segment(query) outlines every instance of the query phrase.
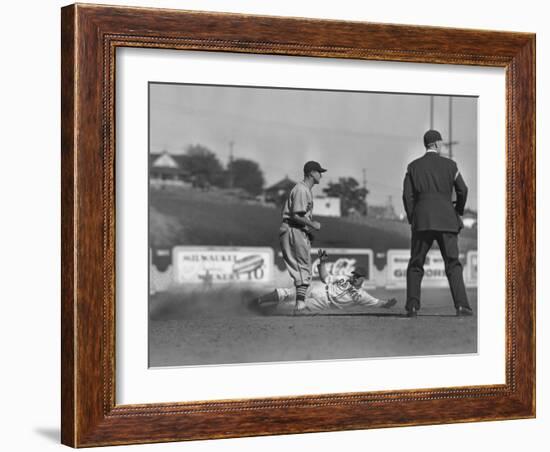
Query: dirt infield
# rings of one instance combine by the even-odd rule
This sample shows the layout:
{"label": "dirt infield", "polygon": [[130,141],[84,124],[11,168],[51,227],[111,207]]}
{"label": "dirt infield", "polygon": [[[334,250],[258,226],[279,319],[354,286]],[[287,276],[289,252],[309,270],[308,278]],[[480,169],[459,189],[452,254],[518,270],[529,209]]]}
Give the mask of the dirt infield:
{"label": "dirt infield", "polygon": [[[380,298],[395,297],[400,301],[393,309],[365,309],[349,313],[334,311],[310,317],[293,317],[282,311],[268,315],[251,308],[249,302],[256,294],[254,290],[235,293],[225,291],[223,296],[212,297],[198,292],[193,294],[165,293],[151,296],[149,330],[149,363],[150,367],[242,363],[293,361],[453,354],[477,353],[477,318],[456,318],[448,289],[425,289],[423,293],[423,306],[417,319],[410,319],[404,316],[404,290],[389,291],[380,289],[372,292]],[[477,289],[469,289],[468,294],[473,308],[477,313]]]}

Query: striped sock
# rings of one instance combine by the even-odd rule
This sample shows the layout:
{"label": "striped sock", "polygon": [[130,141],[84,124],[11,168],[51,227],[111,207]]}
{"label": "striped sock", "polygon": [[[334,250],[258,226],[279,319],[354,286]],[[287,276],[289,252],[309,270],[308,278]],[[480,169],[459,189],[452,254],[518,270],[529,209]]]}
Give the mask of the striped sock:
{"label": "striped sock", "polygon": [[297,302],[305,300],[307,291],[309,286],[307,285],[301,285],[296,287],[296,300]]}

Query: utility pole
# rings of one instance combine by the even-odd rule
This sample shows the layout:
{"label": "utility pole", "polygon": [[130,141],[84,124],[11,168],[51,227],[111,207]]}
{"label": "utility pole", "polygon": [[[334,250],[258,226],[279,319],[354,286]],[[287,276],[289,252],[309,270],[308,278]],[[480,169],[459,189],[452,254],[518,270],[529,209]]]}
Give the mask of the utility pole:
{"label": "utility pole", "polygon": [[228,174],[229,172],[228,188],[232,189],[234,184],[233,163],[233,152],[234,144],[235,144],[233,140],[232,139],[229,143],[229,155]]}
{"label": "utility pole", "polygon": [[453,145],[455,145],[459,143],[458,141],[453,141],[452,136],[453,113],[453,98],[451,95],[449,98],[449,102],[448,121],[449,119],[448,128],[448,134],[449,132],[448,142],[442,144],[448,148],[448,157],[453,160]]}
{"label": "utility pole", "polygon": [[365,205],[365,216],[367,216],[368,212],[368,208],[367,197],[366,192],[367,194],[367,183],[366,172],[366,168],[363,168],[362,171],[363,180],[362,181],[363,188],[365,191],[365,197],[364,201]]}
{"label": "utility pole", "polygon": [[391,195],[388,196],[387,205],[387,215],[393,219],[397,217],[396,213],[395,215],[395,210],[393,204],[393,196]]}
{"label": "utility pole", "polygon": [[430,130],[432,130],[434,126],[434,97],[432,94],[430,97]]}
{"label": "utility pole", "polygon": [[453,158],[452,147],[453,143],[452,138],[452,103],[453,99],[451,95],[449,98],[449,115],[448,113],[449,121],[449,158],[451,159]]}

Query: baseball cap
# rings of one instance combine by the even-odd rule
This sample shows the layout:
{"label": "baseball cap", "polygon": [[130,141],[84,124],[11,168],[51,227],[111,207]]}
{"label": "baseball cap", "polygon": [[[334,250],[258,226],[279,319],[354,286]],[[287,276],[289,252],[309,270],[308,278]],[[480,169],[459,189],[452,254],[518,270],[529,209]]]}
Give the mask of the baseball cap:
{"label": "baseball cap", "polygon": [[312,171],[317,171],[321,173],[328,171],[320,166],[322,165],[315,161],[309,161],[307,162],[306,162],[303,169],[305,174],[307,174],[311,172]]}
{"label": "baseball cap", "polygon": [[352,272],[353,275],[360,277],[365,277],[367,276],[367,272],[365,268],[361,266],[356,266]]}
{"label": "baseball cap", "polygon": [[442,141],[442,138],[440,133],[436,130],[428,130],[424,135],[424,144],[426,148],[429,145],[438,141]]}

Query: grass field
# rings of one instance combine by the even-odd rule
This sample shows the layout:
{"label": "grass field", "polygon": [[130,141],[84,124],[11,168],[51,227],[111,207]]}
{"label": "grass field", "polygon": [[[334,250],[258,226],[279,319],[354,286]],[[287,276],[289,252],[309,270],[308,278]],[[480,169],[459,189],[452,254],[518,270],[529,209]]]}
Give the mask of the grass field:
{"label": "grass field", "polygon": [[[250,203],[225,195],[220,191],[203,192],[194,190],[174,189],[152,190],[150,202],[151,208],[150,234],[152,246],[167,247],[178,245],[245,246],[269,246],[279,250],[278,233],[281,219],[279,210],[273,207]],[[366,218],[364,224],[354,223],[341,218],[319,217],[322,227],[321,231],[316,234],[315,246],[331,248],[371,248],[375,253],[384,252],[391,248],[408,248],[410,244],[410,230],[407,224],[394,221]],[[477,239],[469,230],[461,234],[460,243],[461,250],[477,249]]]}
{"label": "grass field", "polygon": [[[351,313],[340,311],[309,317],[293,317],[282,311],[273,315],[265,315],[249,307],[249,302],[256,294],[252,291],[238,293],[226,293],[224,298],[198,294],[193,297],[185,297],[176,292],[155,295],[151,303],[149,327],[149,366],[171,366],[292,361],[459,354],[477,353],[477,318],[456,318],[448,289],[424,289],[423,294],[423,306],[417,319],[409,319],[404,314],[404,291],[376,290],[373,294],[380,297],[396,296],[400,302],[392,309],[365,309]],[[477,311],[477,290],[471,289],[468,293],[473,309]]]}

